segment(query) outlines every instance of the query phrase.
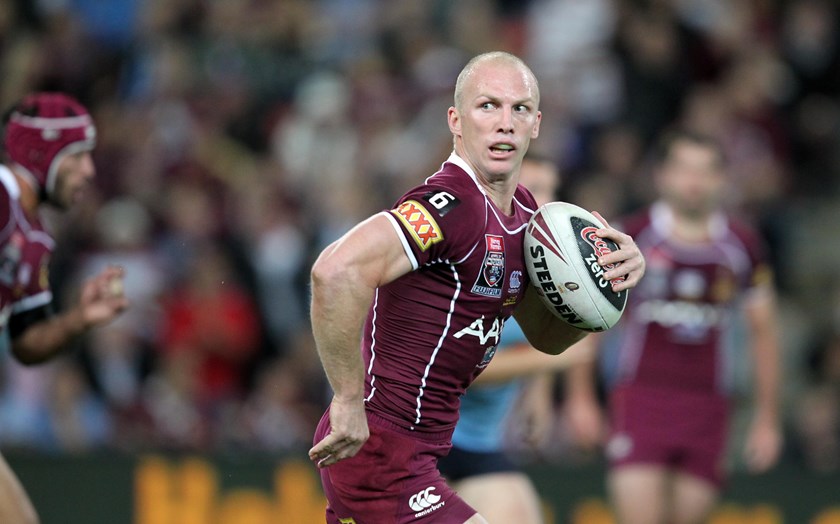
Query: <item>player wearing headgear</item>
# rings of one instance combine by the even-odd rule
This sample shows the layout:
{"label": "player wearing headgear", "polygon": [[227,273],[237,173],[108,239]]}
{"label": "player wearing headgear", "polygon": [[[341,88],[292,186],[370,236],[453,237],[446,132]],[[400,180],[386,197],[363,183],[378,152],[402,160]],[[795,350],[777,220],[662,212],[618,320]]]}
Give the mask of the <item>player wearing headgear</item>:
{"label": "player wearing headgear", "polygon": [[[62,93],[35,93],[27,96],[3,116],[3,133],[4,165],[0,165],[0,329],[8,332],[13,356],[24,364],[37,364],[57,355],[70,340],[96,325],[112,320],[129,305],[122,292],[122,269],[109,267],[84,283],[77,302],[60,314],[53,312],[48,270],[54,241],[39,219],[39,205],[46,203],[63,210],[75,204],[96,173],[91,154],[95,145],[96,131],[90,114],[78,101]],[[28,524],[38,522],[37,514],[18,480],[0,455],[0,522]]]}

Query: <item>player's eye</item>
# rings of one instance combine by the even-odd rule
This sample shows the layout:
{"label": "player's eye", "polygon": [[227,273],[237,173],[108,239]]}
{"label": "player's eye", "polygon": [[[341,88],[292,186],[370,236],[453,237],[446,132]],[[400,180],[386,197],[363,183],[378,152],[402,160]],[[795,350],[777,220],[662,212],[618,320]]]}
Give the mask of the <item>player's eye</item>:
{"label": "player's eye", "polygon": [[494,108],[496,106],[491,102],[484,102],[481,106],[482,109],[485,110],[489,110]]}

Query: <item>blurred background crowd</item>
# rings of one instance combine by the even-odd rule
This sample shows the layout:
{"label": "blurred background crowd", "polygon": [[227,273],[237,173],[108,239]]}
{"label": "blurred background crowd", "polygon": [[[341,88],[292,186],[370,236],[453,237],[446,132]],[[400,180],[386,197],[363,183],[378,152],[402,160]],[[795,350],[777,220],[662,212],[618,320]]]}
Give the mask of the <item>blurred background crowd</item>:
{"label": "blurred background crowd", "polygon": [[[562,166],[562,198],[614,218],[636,209],[653,198],[647,166],[651,144],[665,127],[677,124],[710,133],[724,143],[730,162],[729,208],[758,226],[768,243],[781,295],[788,458],[821,470],[840,469],[840,285],[836,279],[840,232],[840,7],[831,0],[145,0],[0,0],[0,105],[5,108],[31,90],[63,90],[76,96],[91,110],[98,125],[97,184],[80,210],[51,221],[59,243],[51,273],[60,303],[75,291],[80,280],[108,262],[125,266],[132,310],[120,320],[87,336],[65,357],[39,368],[23,368],[4,353],[0,367],[0,446],[73,453],[91,449],[285,452],[308,449],[316,422],[329,397],[307,322],[307,273],[316,254],[354,223],[382,209],[437,169],[452,147],[445,117],[458,71],[476,53],[501,48],[525,58],[541,81],[542,136],[531,147]],[[577,457],[564,433],[562,394],[557,390],[558,429],[545,455],[560,462]],[[734,352],[737,393],[746,400],[750,395],[747,357]]]}

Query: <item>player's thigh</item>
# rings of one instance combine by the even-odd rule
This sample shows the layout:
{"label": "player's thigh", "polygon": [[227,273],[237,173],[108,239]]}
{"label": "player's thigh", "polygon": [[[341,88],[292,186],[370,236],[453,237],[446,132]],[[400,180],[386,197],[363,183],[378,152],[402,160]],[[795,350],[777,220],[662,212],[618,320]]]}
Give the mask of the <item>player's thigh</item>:
{"label": "player's thigh", "polygon": [[461,498],[476,510],[491,523],[501,522],[516,522],[520,524],[538,524],[542,522],[539,499],[538,495],[529,478],[521,472],[500,472],[473,476],[463,479],[456,484],[454,488]]}
{"label": "player's thigh", "polygon": [[669,473],[665,466],[650,464],[630,464],[612,468],[608,475],[608,489],[611,503],[617,519],[618,524],[663,524],[665,520],[667,501]]}
{"label": "player's thigh", "polygon": [[0,455],[0,523],[38,524],[38,519],[37,514],[30,500],[18,479],[2,455]]}
{"label": "player's thigh", "polygon": [[717,502],[719,491],[717,486],[706,479],[683,473],[675,472],[672,482],[673,494],[671,512],[671,520],[676,524],[703,524]]}

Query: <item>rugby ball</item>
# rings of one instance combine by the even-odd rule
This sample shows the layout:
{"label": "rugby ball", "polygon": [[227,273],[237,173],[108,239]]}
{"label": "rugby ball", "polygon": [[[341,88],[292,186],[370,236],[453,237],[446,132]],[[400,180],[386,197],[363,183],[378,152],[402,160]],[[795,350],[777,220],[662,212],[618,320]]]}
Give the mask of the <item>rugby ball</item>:
{"label": "rugby ball", "polygon": [[528,222],[524,240],[525,262],[531,281],[544,305],[556,316],[572,326],[585,331],[596,332],[607,330],[617,323],[625,309],[628,291],[614,292],[610,282],[603,278],[604,271],[614,268],[612,264],[602,268],[596,261],[600,256],[619,248],[614,242],[597,236],[595,232],[604,225],[593,215],[576,205],[563,202],[551,202],[540,207]]}

